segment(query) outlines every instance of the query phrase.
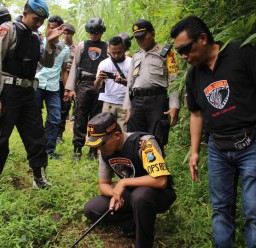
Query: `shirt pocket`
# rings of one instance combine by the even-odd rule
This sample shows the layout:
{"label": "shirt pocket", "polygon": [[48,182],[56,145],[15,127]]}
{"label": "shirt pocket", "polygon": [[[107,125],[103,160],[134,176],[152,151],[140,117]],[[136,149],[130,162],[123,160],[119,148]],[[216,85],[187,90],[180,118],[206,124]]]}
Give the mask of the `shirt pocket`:
{"label": "shirt pocket", "polygon": [[149,66],[149,72],[150,74],[159,75],[163,76],[164,75],[163,66],[163,61],[160,59],[151,59]]}
{"label": "shirt pocket", "polygon": [[135,77],[139,76],[139,73],[141,64],[141,60],[137,60],[136,62],[135,60],[133,72],[133,77]]}

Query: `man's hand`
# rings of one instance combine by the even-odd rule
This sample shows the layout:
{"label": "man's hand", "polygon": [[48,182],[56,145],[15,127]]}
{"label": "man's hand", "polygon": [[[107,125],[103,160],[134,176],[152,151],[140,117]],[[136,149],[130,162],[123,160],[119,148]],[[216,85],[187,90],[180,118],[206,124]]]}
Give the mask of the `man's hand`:
{"label": "man's hand", "polygon": [[117,74],[115,80],[113,81],[119,84],[123,84],[121,85],[127,86],[127,79],[122,78],[119,74]]}
{"label": "man's hand", "polygon": [[192,153],[194,154],[191,154],[189,163],[190,171],[192,179],[193,180],[198,180],[198,169],[199,155],[196,153]]}
{"label": "man's hand", "polygon": [[51,44],[56,44],[58,41],[59,35],[60,37],[63,33],[65,27],[64,24],[63,24],[56,28],[52,29],[50,29],[49,22],[47,28],[46,33],[46,37],[47,41]]}
{"label": "man's hand", "polygon": [[125,183],[124,185],[125,179],[121,179],[115,186],[113,189],[113,196],[117,202],[120,202],[122,198],[122,195],[125,189]]}
{"label": "man's hand", "polygon": [[64,96],[63,100],[66,101],[72,101],[74,98],[75,100],[76,94],[74,90],[65,90],[64,95]]}
{"label": "man's hand", "polygon": [[113,197],[111,199],[110,204],[110,208],[114,207],[115,212],[116,211],[122,207],[123,207],[124,203],[124,201],[122,197],[122,195],[125,189],[125,183],[124,185],[125,179],[121,179],[115,186],[113,189]]}
{"label": "man's hand", "polygon": [[[114,211],[118,211],[122,206],[123,208],[124,203],[124,199],[123,201],[122,197],[120,201],[116,201],[114,197],[112,197],[110,201],[109,208],[113,208]],[[113,212],[112,213],[113,215]]]}
{"label": "man's hand", "polygon": [[104,80],[108,78],[108,76],[103,72],[105,71],[100,71],[97,77],[97,79],[102,80]]}
{"label": "man's hand", "polygon": [[170,116],[170,125],[173,126],[177,123],[178,119],[179,109],[173,108],[171,109],[170,109],[166,112],[163,113],[167,115],[168,113]]}

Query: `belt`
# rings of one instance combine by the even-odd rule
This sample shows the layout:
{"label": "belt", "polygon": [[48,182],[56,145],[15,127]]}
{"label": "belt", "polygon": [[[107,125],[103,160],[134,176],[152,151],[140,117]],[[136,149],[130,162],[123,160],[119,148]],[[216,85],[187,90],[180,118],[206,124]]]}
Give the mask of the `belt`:
{"label": "belt", "polygon": [[167,93],[167,89],[162,87],[155,87],[151,88],[136,88],[132,89],[131,95],[134,96],[146,96],[161,95],[161,94],[166,95]]}
{"label": "belt", "polygon": [[4,83],[5,84],[16,85],[24,88],[33,87],[34,87],[34,83],[36,80],[21,79],[21,78],[6,76],[2,75],[2,79]]}

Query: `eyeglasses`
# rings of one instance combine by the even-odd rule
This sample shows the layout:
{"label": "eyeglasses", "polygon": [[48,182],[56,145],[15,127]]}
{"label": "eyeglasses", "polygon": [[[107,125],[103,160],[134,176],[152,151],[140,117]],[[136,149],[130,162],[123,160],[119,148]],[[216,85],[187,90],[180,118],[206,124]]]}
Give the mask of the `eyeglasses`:
{"label": "eyeglasses", "polygon": [[188,55],[191,51],[193,45],[195,41],[193,40],[191,41],[190,42],[185,44],[180,47],[174,49],[181,55]]}
{"label": "eyeglasses", "polygon": [[101,32],[95,31],[90,31],[90,34],[93,34],[97,35]]}

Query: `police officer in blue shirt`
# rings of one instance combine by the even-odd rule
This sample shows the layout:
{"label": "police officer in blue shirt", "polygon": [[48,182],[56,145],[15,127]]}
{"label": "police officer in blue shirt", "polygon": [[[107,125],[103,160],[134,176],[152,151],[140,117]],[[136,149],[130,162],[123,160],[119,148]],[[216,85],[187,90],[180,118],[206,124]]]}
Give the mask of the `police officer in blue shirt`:
{"label": "police officer in blue shirt", "polygon": [[55,44],[57,39],[63,32],[62,27],[46,31],[46,36],[47,42],[46,49],[41,49],[40,40],[37,31],[44,21],[49,16],[48,5],[42,0],[29,0],[25,5],[21,22],[5,22],[0,27],[0,58],[1,62],[0,67],[1,74],[0,83],[0,171],[1,174],[9,153],[9,138],[13,130],[14,126],[16,126],[25,147],[30,166],[33,170],[34,178],[33,186],[39,188],[45,188],[51,185],[45,178],[45,169],[47,165],[46,140],[41,118],[35,103],[35,91],[37,84],[35,77],[38,62],[47,67],[52,67],[54,63]]}

